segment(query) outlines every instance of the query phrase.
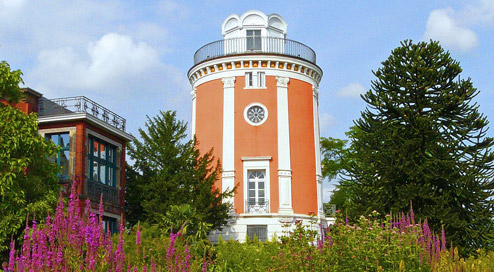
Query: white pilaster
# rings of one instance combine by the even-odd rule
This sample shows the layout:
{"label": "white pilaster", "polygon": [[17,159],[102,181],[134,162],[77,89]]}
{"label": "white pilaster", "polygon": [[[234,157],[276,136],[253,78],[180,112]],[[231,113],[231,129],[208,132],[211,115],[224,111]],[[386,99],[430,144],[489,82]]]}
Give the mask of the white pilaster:
{"label": "white pilaster", "polygon": [[278,113],[277,111],[278,129],[278,165],[279,195],[279,201],[280,205],[279,209],[279,213],[286,214],[293,214],[292,204],[291,181],[290,145],[289,128],[288,101],[288,97],[287,90],[289,81],[289,77],[281,77],[277,76],[277,105]]}
{"label": "white pilaster", "polygon": [[192,112],[191,129],[191,138],[193,139],[195,135],[196,116],[196,88],[193,88],[192,92],[191,90],[192,102]]}
{"label": "white pilaster", "polygon": [[[223,168],[222,181],[222,191],[230,190],[234,188],[235,169],[234,164],[234,91],[235,77],[226,77],[221,79],[224,84],[223,117],[223,145],[222,164]],[[224,200],[233,205],[234,199],[232,197]]]}
{"label": "white pilaster", "polygon": [[318,98],[319,90],[317,86],[313,86],[313,103],[314,125],[314,133],[315,153],[316,171],[316,175],[315,179],[317,188],[317,197],[318,213],[318,217],[324,217],[323,200],[323,188],[322,184],[323,180],[322,175],[321,161],[320,144],[320,134],[319,121],[318,102]]}

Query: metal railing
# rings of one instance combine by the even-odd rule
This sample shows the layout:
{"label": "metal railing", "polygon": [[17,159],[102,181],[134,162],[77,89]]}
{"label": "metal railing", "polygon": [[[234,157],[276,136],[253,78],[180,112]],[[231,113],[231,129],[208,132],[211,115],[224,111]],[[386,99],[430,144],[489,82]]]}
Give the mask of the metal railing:
{"label": "metal railing", "polygon": [[86,193],[89,198],[99,202],[101,195],[103,195],[103,202],[111,204],[118,205],[120,204],[120,193],[118,189],[114,187],[110,186],[97,182],[89,180],[88,179],[85,183],[86,187]]}
{"label": "metal railing", "polygon": [[51,99],[41,98],[38,101],[38,115],[40,116],[61,115],[75,113],[88,113],[95,117],[120,130],[125,131],[126,121],[124,118],[88,98],[84,96],[78,96],[76,97],[72,97]]}
{"label": "metal railing", "polygon": [[246,212],[245,210],[246,213],[261,214],[269,213],[269,200],[259,201],[254,201],[246,200],[245,202]]}
{"label": "metal railing", "polygon": [[221,40],[209,43],[198,49],[194,55],[194,65],[207,60],[230,55],[249,54],[257,54],[261,53],[272,54],[280,54],[303,59],[316,65],[316,54],[311,48],[299,42],[287,39],[271,37],[243,37],[241,38],[234,38]]}

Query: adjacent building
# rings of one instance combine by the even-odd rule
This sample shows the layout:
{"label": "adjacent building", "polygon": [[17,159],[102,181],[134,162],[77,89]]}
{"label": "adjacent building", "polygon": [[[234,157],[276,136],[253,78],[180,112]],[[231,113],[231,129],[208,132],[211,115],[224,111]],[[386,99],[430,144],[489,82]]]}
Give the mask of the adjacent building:
{"label": "adjacent building", "polygon": [[69,192],[73,181],[76,181],[77,187],[76,189],[82,199],[90,198],[96,209],[102,195],[105,209],[103,218],[105,229],[116,232],[124,214],[125,186],[125,151],[126,143],[134,138],[125,131],[126,120],[122,117],[101,105],[83,96],[52,99],[43,98],[42,94],[29,88],[22,88],[25,97],[16,107],[27,113],[36,112],[38,116],[39,126],[39,133],[48,140],[52,141],[60,147],[58,155],[49,159],[60,165],[59,181],[63,191]]}
{"label": "adjacent building", "polygon": [[262,240],[270,239],[274,235],[282,235],[286,227],[297,220],[325,222],[322,198],[322,181],[319,138],[318,98],[320,81],[323,73],[316,63],[316,54],[311,48],[299,42],[287,39],[287,25],[281,16],[274,14],[267,15],[255,10],[239,15],[234,14],[226,18],[222,26],[223,39],[203,46],[194,54],[194,64],[187,74],[192,86],[192,134],[198,139],[200,151],[206,152],[213,148],[215,157],[220,159],[223,169],[221,179],[216,182],[216,186],[225,190],[237,187],[233,198],[225,200],[231,202],[233,219],[225,229],[212,235],[213,242],[220,233],[224,239],[244,240],[247,234],[250,238],[255,235]]}

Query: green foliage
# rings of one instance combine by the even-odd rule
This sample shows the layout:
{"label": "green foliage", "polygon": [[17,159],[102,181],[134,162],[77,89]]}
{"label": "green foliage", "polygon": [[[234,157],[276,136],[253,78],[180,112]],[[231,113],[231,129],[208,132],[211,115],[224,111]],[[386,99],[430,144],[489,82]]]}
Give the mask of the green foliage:
{"label": "green foliage", "polygon": [[[221,168],[219,162],[215,162],[212,155],[212,150],[204,154],[200,154],[196,146],[195,140],[186,141],[186,123],[176,120],[176,112],[166,111],[153,118],[148,118],[146,125],[146,130],[139,129],[140,136],[142,141],[136,139],[129,147],[129,154],[135,161],[133,171],[129,171],[127,192],[133,196],[132,201],[127,203],[126,212],[131,215],[128,219],[131,226],[139,221],[153,224],[162,223],[162,216],[170,212],[171,216],[174,212],[169,209],[174,206],[188,204],[194,214],[194,222],[202,227],[211,226],[211,229],[217,229],[226,223],[229,216],[229,204],[222,202],[222,198],[228,196],[234,192],[222,192],[214,186]],[[196,226],[188,225],[189,231]],[[168,218],[173,222],[177,219]]]}
{"label": "green foliage", "polygon": [[[124,242],[125,263],[138,267],[139,272],[145,266],[147,266],[147,271],[152,271],[152,263],[156,264],[156,271],[171,271],[166,265],[175,260],[170,260],[171,251],[179,254],[190,252],[189,256],[191,265],[188,271],[200,271],[204,259],[203,252],[204,248],[196,244],[188,245],[186,236],[180,235],[174,239],[173,250],[170,246],[171,238],[159,225],[150,225],[145,223],[136,225],[131,229],[127,230],[123,235]],[[111,237],[114,245],[118,244],[119,235],[117,234]],[[137,232],[138,228],[140,232],[140,239],[137,239]],[[207,256],[211,247],[205,250]],[[185,258],[188,256],[181,256]]]}
{"label": "green foliage", "polygon": [[[348,141],[332,138],[331,137],[327,138],[321,137],[321,148],[323,171],[323,176],[337,181],[338,182],[328,204],[331,205],[336,205],[337,209],[347,212],[352,211],[351,198],[352,200],[352,182],[341,178],[347,175],[346,170],[347,166],[353,162],[357,157],[351,146],[347,146]],[[357,127],[353,126],[349,131],[345,133],[347,137],[351,138],[359,132]]]}
{"label": "green foliage", "polygon": [[208,234],[212,225],[208,223],[204,222],[203,217],[198,214],[195,208],[187,204],[183,204],[179,206],[177,205],[172,205],[166,213],[166,215],[161,215],[161,220],[159,224],[165,231],[165,233],[175,232],[179,231],[187,236],[188,242],[193,242],[205,240],[208,238]]}
{"label": "green foliage", "polygon": [[348,149],[344,146],[347,144],[347,140],[343,140],[330,137],[327,138],[321,137],[320,141],[322,161],[323,168],[322,173],[324,178],[328,178],[330,180],[337,177],[337,175],[343,171],[343,162],[348,156]]}
{"label": "green foliage", "polygon": [[461,70],[459,63],[451,58],[449,52],[445,52],[437,42],[421,42],[417,44],[406,41],[392,52],[390,56],[374,74],[376,78],[372,83],[372,89],[362,96],[368,106],[362,113],[361,118],[355,121],[357,131],[351,137],[351,149],[355,156],[346,170],[349,174],[352,208],[362,214],[367,214],[374,209],[380,212],[390,211],[397,213],[409,210],[411,202],[418,218],[430,218],[431,228],[437,232],[444,226],[448,239],[458,246],[462,254],[474,253],[477,248],[490,247],[494,244],[494,201],[493,194],[494,184],[493,155],[491,148],[494,143],[492,138],[486,136],[488,121],[478,110],[478,105],[472,101],[478,93],[470,79],[460,79]]}
{"label": "green foliage", "polygon": [[[8,247],[11,238],[17,239],[21,235],[27,215],[31,214],[31,218],[35,215],[38,220],[44,218],[48,211],[52,211],[56,205],[59,192],[57,174],[58,170],[57,165],[49,162],[48,157],[56,154],[57,149],[55,145],[42,138],[38,133],[37,118],[35,114],[27,114],[11,106],[0,103],[0,227],[0,261],[6,260]],[[22,95],[17,85],[21,82],[20,71],[9,72],[9,65],[2,61],[0,65],[0,89],[2,98],[12,102],[18,101]]]}
{"label": "green foliage", "polygon": [[221,241],[216,245],[215,249],[216,257],[212,266],[209,270],[210,271],[268,271],[272,264],[272,260],[278,253],[280,249],[280,245],[276,242],[261,242],[254,238],[252,241],[246,240],[249,242],[242,243],[232,240],[227,242]]}
{"label": "green foliage", "polygon": [[19,70],[10,71],[10,66],[7,62],[3,61],[0,64],[0,100],[4,100],[9,103],[15,103],[19,102],[23,95],[19,88],[19,84],[23,82],[21,77],[23,73]]}

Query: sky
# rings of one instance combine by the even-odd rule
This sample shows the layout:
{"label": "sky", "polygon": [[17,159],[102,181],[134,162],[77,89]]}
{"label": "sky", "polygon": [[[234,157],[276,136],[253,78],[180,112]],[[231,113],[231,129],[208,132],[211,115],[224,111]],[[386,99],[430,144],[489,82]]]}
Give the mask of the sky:
{"label": "sky", "polygon": [[[110,1],[0,0],[0,59],[8,62],[12,69],[20,69],[23,73],[24,85],[38,91],[48,98],[55,98],[84,95],[127,119],[127,132],[137,136],[138,127],[143,127],[147,116],[153,117],[161,111],[174,110],[180,120],[190,123],[191,113],[191,87],[186,74],[192,66],[194,52],[207,43],[222,39],[221,25],[228,16],[235,13],[240,15],[253,8],[267,14],[276,13],[282,16],[288,25],[287,38],[301,42],[313,49],[317,55],[317,64],[324,72],[320,87],[319,102],[321,137],[345,138],[345,133],[366,107],[360,95],[368,90],[374,77],[373,73],[403,40],[423,41],[436,40],[458,61],[463,69],[462,78],[470,77],[480,92],[475,101],[490,121],[494,120],[494,0],[482,0],[350,1],[303,1],[297,0],[273,1],[226,1],[214,0],[192,1],[134,1],[114,0]],[[324,194],[326,202],[333,187],[326,181]],[[493,138],[493,128],[486,134]]]}

